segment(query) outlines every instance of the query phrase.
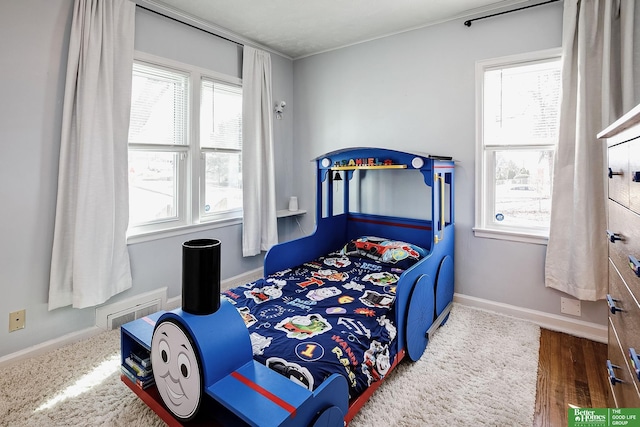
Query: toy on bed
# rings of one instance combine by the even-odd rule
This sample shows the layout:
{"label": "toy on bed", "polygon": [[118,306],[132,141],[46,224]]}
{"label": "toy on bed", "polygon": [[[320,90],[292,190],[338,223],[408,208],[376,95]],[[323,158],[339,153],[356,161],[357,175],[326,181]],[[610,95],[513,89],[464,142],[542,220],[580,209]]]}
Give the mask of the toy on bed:
{"label": "toy on bed", "polygon": [[[453,192],[454,164],[451,160],[389,150],[356,148],[329,153],[317,159],[317,185],[316,230],[312,235],[274,246],[265,256],[264,279],[225,291],[219,299],[219,242],[211,239],[186,242],[183,247],[183,308],[123,325],[122,342],[123,371],[125,358],[141,349],[149,351],[156,385],[144,390],[122,379],[167,422],[198,420],[226,425],[281,426],[341,426],[348,423],[405,354],[415,361],[422,355],[431,333],[447,319],[453,296]],[[391,195],[385,196],[380,185],[395,181]],[[376,208],[384,213],[368,213]],[[401,202],[403,193],[409,201]]]}

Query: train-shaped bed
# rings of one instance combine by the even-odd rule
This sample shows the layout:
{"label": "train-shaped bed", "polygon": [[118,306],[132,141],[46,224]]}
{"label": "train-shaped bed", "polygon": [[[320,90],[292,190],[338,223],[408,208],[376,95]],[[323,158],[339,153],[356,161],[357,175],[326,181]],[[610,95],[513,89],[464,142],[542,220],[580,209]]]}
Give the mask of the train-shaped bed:
{"label": "train-shaped bed", "polygon": [[264,278],[220,293],[220,242],[214,239],[191,240],[183,245],[183,308],[144,317],[122,326],[123,381],[171,426],[185,423],[230,426],[344,426],[405,356],[414,361],[421,357],[432,333],[446,320],[453,300],[454,184],[454,162],[449,159],[385,149],[355,148],[331,152],[316,159],[317,173],[316,231],[310,236],[276,245],[265,255]]}

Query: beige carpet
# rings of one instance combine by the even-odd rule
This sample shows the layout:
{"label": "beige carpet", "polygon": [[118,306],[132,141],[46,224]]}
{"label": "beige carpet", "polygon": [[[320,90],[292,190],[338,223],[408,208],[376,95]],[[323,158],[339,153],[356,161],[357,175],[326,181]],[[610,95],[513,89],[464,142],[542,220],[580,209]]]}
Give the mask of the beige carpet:
{"label": "beige carpet", "polygon": [[[533,424],[540,329],[534,324],[455,304],[448,322],[435,335],[422,358],[416,363],[405,361],[389,377],[349,426],[355,427],[418,426],[529,426]],[[119,379],[119,330],[114,330],[0,370],[0,426],[158,426],[165,425]]]}

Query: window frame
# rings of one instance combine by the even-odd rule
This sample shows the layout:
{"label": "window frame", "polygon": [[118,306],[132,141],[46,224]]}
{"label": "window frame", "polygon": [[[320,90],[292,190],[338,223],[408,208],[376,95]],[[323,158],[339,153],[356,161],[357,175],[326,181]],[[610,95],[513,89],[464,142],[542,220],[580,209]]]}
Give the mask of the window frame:
{"label": "window frame", "polygon": [[138,51],[134,51],[134,63],[157,67],[187,75],[188,81],[186,123],[186,145],[168,144],[131,144],[127,141],[128,149],[147,151],[172,151],[178,153],[179,167],[177,177],[177,220],[164,220],[136,226],[129,225],[127,236],[128,243],[137,243],[232,225],[242,224],[242,208],[215,214],[205,214],[200,200],[204,197],[204,185],[200,185],[204,181],[205,161],[205,152],[216,149],[206,148],[202,149],[200,145],[200,118],[201,84],[203,79],[239,87],[242,92],[242,79],[193,65]]}
{"label": "window frame", "polygon": [[530,243],[546,245],[548,241],[549,232],[548,228],[536,228],[513,226],[496,226],[489,220],[494,216],[488,212],[494,204],[495,196],[495,171],[494,156],[489,153],[497,151],[544,149],[553,150],[555,156],[557,149],[557,142],[553,144],[527,144],[491,146],[485,146],[484,139],[484,82],[485,72],[493,69],[513,67],[556,60],[561,60],[562,52],[561,48],[550,49],[477,61],[475,70],[476,82],[476,148],[475,159],[476,171],[475,194],[476,198],[474,236],[479,237]]}

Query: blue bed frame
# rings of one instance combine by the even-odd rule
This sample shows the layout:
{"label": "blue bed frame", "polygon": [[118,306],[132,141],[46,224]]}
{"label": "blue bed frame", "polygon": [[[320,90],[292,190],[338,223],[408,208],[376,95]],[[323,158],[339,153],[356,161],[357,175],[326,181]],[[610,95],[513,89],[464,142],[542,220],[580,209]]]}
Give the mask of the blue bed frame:
{"label": "blue bed frame", "polygon": [[[453,298],[454,212],[454,162],[450,159],[444,159],[423,154],[385,149],[361,148],[351,148],[328,153],[315,159],[317,167],[316,184],[316,229],[310,236],[276,245],[266,254],[264,269],[265,276],[325,254],[354,238],[369,235],[410,242],[429,250],[429,255],[402,274],[396,292],[396,324],[399,331],[408,331],[398,337],[398,349],[407,349],[411,359],[416,360],[421,355],[428,341],[428,336],[421,337],[426,322],[429,328],[449,308]],[[343,171],[347,178],[343,180],[343,207],[349,207],[350,185],[354,170],[366,170],[401,169],[419,171],[423,176],[425,184],[431,188],[431,220],[394,217],[348,212],[334,215],[334,193],[323,189],[334,185],[334,173]],[[419,292],[428,294],[413,303],[418,305],[414,310],[425,311],[420,330],[406,328],[412,294],[417,288]],[[415,333],[415,337],[406,342],[407,336]],[[429,320],[429,312],[433,312],[433,319]],[[446,313],[440,320],[446,320]]]}
{"label": "blue bed frame", "polygon": [[[394,365],[406,354],[412,360],[418,360],[427,346],[431,333],[446,321],[452,303],[454,287],[454,162],[450,159],[433,157],[423,154],[384,149],[364,148],[350,148],[328,153],[316,159],[316,228],[312,235],[273,246],[267,253],[264,264],[264,276],[301,264],[331,252],[349,240],[362,236],[376,236],[413,243],[429,251],[428,255],[403,272],[396,286],[395,316],[399,357]],[[338,427],[348,423],[380,384],[376,382],[355,401],[349,402],[347,381],[341,375],[333,374],[311,393],[253,360],[249,336],[240,316],[232,305],[222,299],[219,311],[206,315],[193,315],[178,309],[124,325],[122,329],[122,362],[133,349],[142,348],[152,353],[151,342],[157,326],[171,322],[179,326],[189,338],[198,359],[204,399],[198,419],[206,412],[205,422],[223,425]],[[431,212],[413,212],[409,205],[403,217],[349,212],[351,185],[355,170],[382,170],[386,169],[419,171],[430,190],[426,191]],[[142,390],[123,376],[124,382],[170,425],[180,425],[154,389]],[[338,171],[342,176],[343,212],[334,214],[334,175]]]}

